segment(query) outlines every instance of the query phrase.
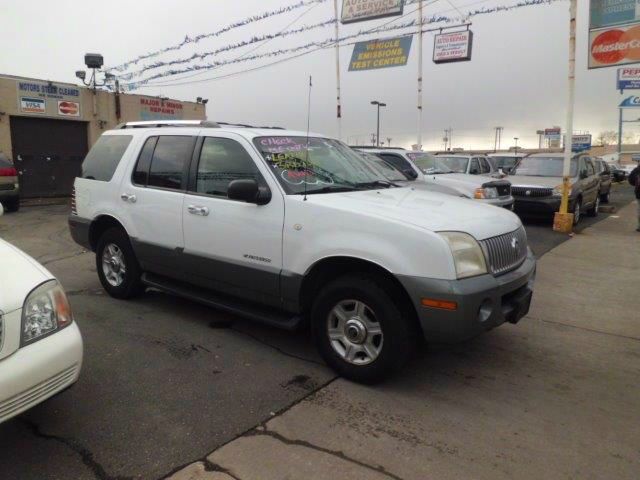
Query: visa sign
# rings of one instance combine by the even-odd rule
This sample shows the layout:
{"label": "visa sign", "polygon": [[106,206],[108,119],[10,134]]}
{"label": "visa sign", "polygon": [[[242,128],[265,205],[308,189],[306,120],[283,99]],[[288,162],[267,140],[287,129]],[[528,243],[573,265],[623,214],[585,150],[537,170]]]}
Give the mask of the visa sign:
{"label": "visa sign", "polygon": [[617,89],[621,91],[628,89],[640,89],[640,68],[619,68],[617,74]]}

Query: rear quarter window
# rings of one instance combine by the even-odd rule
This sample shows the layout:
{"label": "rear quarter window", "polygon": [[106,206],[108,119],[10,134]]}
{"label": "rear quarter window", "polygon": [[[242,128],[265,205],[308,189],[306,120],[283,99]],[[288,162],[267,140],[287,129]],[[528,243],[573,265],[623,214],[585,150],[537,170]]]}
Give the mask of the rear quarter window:
{"label": "rear quarter window", "polygon": [[100,181],[109,182],[112,178],[119,164],[121,159],[131,142],[133,137],[129,135],[107,135],[101,137],[92,148],[84,160],[82,167],[82,178]]}

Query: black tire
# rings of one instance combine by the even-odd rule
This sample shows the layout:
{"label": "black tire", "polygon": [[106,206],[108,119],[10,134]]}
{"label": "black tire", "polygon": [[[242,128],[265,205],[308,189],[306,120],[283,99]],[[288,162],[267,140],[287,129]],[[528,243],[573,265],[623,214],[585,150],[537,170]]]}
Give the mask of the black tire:
{"label": "black tire", "polygon": [[606,192],[608,193],[602,194],[600,195],[601,203],[605,203],[606,204],[610,203],[610,190]]}
{"label": "black tire", "polygon": [[[103,233],[98,241],[96,251],[96,266],[99,278],[104,289],[111,296],[118,299],[128,299],[136,296],[143,292],[144,287],[141,281],[141,276],[142,272],[134,252],[127,234],[120,228],[110,228]],[[107,278],[103,266],[103,257],[105,254],[105,249],[113,244],[121,252],[125,267],[125,272],[121,283],[116,285],[112,284]]]}
{"label": "black tire", "polygon": [[578,198],[575,203],[573,209],[574,218],[573,219],[573,226],[578,225],[582,217],[582,199]]}
{"label": "black tire", "polygon": [[[393,284],[367,274],[348,274],[324,286],[314,301],[311,312],[311,327],[314,341],[319,352],[327,364],[341,376],[359,383],[372,384],[384,380],[405,365],[417,346],[418,331],[410,314],[395,298],[402,298],[398,295],[389,295],[396,290]],[[357,365],[344,359],[336,350],[329,338],[330,313],[341,302],[347,303],[352,300],[366,304],[368,314],[374,316],[382,331],[382,339],[379,353],[373,362],[364,365]]]}
{"label": "black tire", "polygon": [[591,208],[587,211],[587,215],[590,217],[597,217],[599,213],[599,208],[601,200],[600,197],[600,196],[599,192],[594,203]]}
{"label": "black tire", "polygon": [[6,199],[3,203],[4,207],[7,212],[16,212],[18,211],[20,206],[20,201],[18,197],[7,200]]}

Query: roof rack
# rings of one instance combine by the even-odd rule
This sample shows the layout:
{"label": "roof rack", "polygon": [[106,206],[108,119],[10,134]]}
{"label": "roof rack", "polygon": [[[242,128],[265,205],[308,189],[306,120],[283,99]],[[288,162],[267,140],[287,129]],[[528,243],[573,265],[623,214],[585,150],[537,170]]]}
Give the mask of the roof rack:
{"label": "roof rack", "polygon": [[117,126],[116,129],[154,128],[164,128],[187,127],[219,128],[221,127],[218,123],[209,121],[193,120],[159,120],[157,121],[147,121],[129,122],[123,123]]}
{"label": "roof rack", "polygon": [[355,145],[350,145],[350,148],[365,150],[406,150],[405,148],[399,147],[385,147],[381,146],[379,147],[375,146]]}
{"label": "roof rack", "polygon": [[228,127],[254,128],[255,129],[268,129],[285,130],[285,128],[277,126],[257,126],[246,124],[242,124],[223,122],[217,122],[218,125]]}

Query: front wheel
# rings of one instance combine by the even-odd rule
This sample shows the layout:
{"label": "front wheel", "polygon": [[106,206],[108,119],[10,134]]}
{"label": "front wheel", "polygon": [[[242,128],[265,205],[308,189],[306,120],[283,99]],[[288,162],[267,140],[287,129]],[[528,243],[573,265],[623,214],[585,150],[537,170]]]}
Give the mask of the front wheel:
{"label": "front wheel", "polygon": [[141,270],[127,235],[121,228],[110,228],[99,239],[96,251],[96,266],[99,278],[103,287],[111,297],[121,299],[129,299],[142,292],[143,288],[141,281]]}
{"label": "front wheel", "polygon": [[325,286],[314,301],[311,313],[312,331],[317,348],[327,364],[343,377],[357,382],[370,384],[380,382],[405,365],[415,348],[417,337],[412,320],[388,293],[389,289],[382,287],[383,281],[363,274],[344,276]]}
{"label": "front wheel", "polygon": [[593,205],[587,212],[588,216],[593,217],[597,217],[599,213],[600,201],[601,201],[600,196],[599,194],[598,194],[595,201]]}
{"label": "front wheel", "polygon": [[573,220],[573,224],[576,225],[580,222],[582,213],[582,199],[580,198],[576,200],[576,203],[573,212],[574,216]]}

